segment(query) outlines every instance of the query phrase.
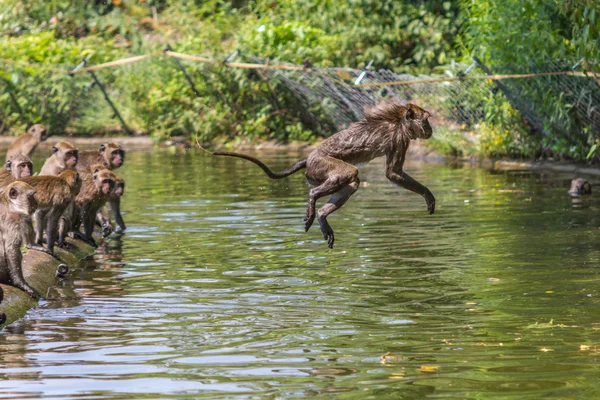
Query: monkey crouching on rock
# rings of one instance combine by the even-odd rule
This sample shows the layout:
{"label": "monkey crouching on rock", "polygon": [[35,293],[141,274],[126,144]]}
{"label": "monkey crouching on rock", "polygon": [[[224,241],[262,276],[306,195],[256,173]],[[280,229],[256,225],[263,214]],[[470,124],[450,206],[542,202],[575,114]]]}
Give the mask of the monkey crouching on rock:
{"label": "monkey crouching on rock", "polygon": [[[115,186],[116,177],[114,173],[106,168],[101,164],[93,166],[93,175],[84,175],[84,177],[81,189],[75,200],[74,214],[72,217],[73,224],[72,229],[77,237],[93,246],[97,247],[92,235],[98,211],[103,206],[104,206]],[[83,227],[83,233],[79,231],[81,224]]]}
{"label": "monkey crouching on rock", "polygon": [[[284,171],[274,172],[258,159],[243,154],[227,152],[214,152],[213,155],[243,158],[256,164],[272,179],[284,178],[306,167],[306,178],[310,186],[305,221],[305,231],[309,230],[317,216],[324,238],[332,249],[334,244],[334,231],[326,220],[328,216],[343,206],[346,202],[359,188],[358,168],[354,165],[366,163],[377,157],[386,156],[386,177],[393,183],[424,197],[429,214],[433,214],[435,210],[435,199],[430,190],[404,172],[403,167],[410,141],[417,139],[429,139],[433,132],[429,121],[430,113],[414,104],[401,105],[394,101],[382,103],[368,112],[364,119],[333,135],[324,141],[305,158],[298,161]],[[325,196],[331,196],[328,202],[315,213],[316,200]]]}
{"label": "monkey crouching on rock", "polygon": [[[124,193],[125,187],[125,181],[120,177],[116,175],[115,186],[109,195],[107,199],[108,206],[117,224],[117,232],[121,232],[125,231],[126,227],[120,211],[120,200]],[[103,209],[107,207],[102,207],[98,210],[96,222],[102,228],[103,236],[108,236],[113,230],[113,226],[108,213]]]}
{"label": "monkey crouching on rock", "polygon": [[31,215],[35,212],[37,205],[34,188],[24,182],[16,181],[7,186],[3,193],[0,194],[0,282],[10,284],[24,291],[32,297],[36,299],[40,297],[39,293],[34,289],[28,285],[23,276],[22,269],[22,256],[20,247],[22,243],[22,227],[25,220],[30,220]]}
{"label": "monkey crouching on rock", "polygon": [[[59,221],[67,207],[79,193],[81,184],[78,172],[73,170],[65,170],[57,176],[32,176],[20,180],[32,186],[36,191],[36,199],[38,204],[38,208],[34,215],[35,225],[35,241],[31,240],[31,233],[32,227],[30,222],[24,226],[27,247],[47,252],[56,257],[54,250],[54,244],[58,240],[60,246],[65,243],[64,231],[59,230]],[[47,238],[47,250],[43,248],[43,234],[45,230]]]}

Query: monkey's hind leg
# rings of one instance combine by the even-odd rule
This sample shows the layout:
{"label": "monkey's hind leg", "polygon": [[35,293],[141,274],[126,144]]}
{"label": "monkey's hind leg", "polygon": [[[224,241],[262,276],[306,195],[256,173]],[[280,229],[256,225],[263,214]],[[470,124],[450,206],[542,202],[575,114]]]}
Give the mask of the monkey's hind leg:
{"label": "monkey's hind leg", "polygon": [[358,190],[360,181],[356,177],[356,180],[343,187],[342,189],[332,195],[328,202],[318,210],[318,220],[325,240],[327,240],[329,248],[333,248],[334,242],[334,233],[326,218],[331,214],[343,206],[348,199]]}
{"label": "monkey's hind leg", "polygon": [[313,223],[315,218],[315,205],[317,200],[322,197],[333,194],[341,190],[346,186],[356,183],[356,187],[358,187],[358,169],[352,165],[343,161],[330,157],[323,157],[316,163],[312,163],[308,166],[306,175],[309,181],[323,182],[319,185],[309,191],[308,203],[305,220],[305,231],[309,230]]}

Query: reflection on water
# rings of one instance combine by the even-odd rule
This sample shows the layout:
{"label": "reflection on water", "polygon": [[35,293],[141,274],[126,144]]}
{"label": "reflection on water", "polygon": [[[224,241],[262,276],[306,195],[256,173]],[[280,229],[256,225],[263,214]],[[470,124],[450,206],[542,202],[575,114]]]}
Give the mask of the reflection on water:
{"label": "reflection on water", "polygon": [[[259,169],[240,160],[209,157],[205,154],[133,153],[122,172],[128,187],[122,206],[129,229],[122,237],[111,237],[93,259],[80,263],[42,305],[0,333],[0,398],[38,397],[123,398],[223,396],[295,397],[336,395],[359,398],[483,398],[600,397],[596,383],[600,367],[600,294],[598,290],[600,258],[600,199],[596,196],[572,200],[566,193],[569,183],[556,177],[523,173],[490,173],[480,169],[413,163],[406,168],[437,195],[436,215],[427,215],[424,201],[418,196],[392,187],[385,179],[381,161],[361,169],[361,182],[366,182],[344,208],[329,218],[336,233],[336,248],[329,250],[316,225],[307,235],[302,229],[307,187],[301,173],[281,181],[269,181]],[[272,167],[284,168],[294,157],[263,155]]]}

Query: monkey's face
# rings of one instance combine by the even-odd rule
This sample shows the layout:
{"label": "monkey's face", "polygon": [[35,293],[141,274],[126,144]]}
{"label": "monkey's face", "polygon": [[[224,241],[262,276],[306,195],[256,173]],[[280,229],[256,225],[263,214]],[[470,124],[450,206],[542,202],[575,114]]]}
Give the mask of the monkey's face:
{"label": "monkey's face", "polygon": [[125,151],[121,147],[121,146],[114,143],[108,143],[108,144],[100,146],[100,152],[109,166],[111,170],[121,167],[124,162],[125,156]]}
{"label": "monkey's face", "polygon": [[96,170],[93,176],[94,181],[96,186],[99,191],[105,195],[109,195],[113,190],[115,186],[115,175],[110,171],[105,169],[103,170]]}
{"label": "monkey's face", "polygon": [[109,165],[114,169],[121,167],[124,162],[125,154],[124,150],[120,149],[116,149],[111,152],[110,157]]}
{"label": "monkey's face", "polygon": [[124,194],[124,190],[125,186],[124,182],[118,182],[115,187],[114,194],[116,197],[120,197]]}
{"label": "monkey's face", "polygon": [[110,179],[102,179],[101,184],[101,189],[102,193],[106,195],[110,194],[113,189],[115,184],[114,180]]}
{"label": "monkey's face", "polygon": [[16,170],[14,176],[17,179],[31,176],[32,174],[32,164],[30,161],[28,162],[25,161],[20,163],[16,166]]}
{"label": "monkey's face", "polygon": [[406,119],[408,123],[409,127],[409,134],[411,139],[428,139],[432,136],[433,132],[431,125],[429,121],[430,113],[420,107],[413,104],[407,104]]}
{"label": "monkey's face", "polygon": [[39,124],[36,124],[29,128],[28,133],[32,135],[34,137],[39,141],[43,141],[47,139],[49,135],[48,134],[48,128],[43,125]]}
{"label": "monkey's face", "polygon": [[64,161],[66,168],[73,169],[75,169],[77,165],[78,161],[78,151],[79,150],[76,149],[66,152],[65,156]]}
{"label": "monkey's face", "polygon": [[11,206],[11,211],[23,215],[32,215],[36,210],[38,206],[38,203],[35,197],[36,191],[29,185],[23,182],[15,182],[8,186],[8,196]]}
{"label": "monkey's face", "polygon": [[10,172],[12,176],[16,179],[27,177],[32,175],[33,166],[31,161],[26,157],[21,155],[7,161],[5,165],[5,169]]}

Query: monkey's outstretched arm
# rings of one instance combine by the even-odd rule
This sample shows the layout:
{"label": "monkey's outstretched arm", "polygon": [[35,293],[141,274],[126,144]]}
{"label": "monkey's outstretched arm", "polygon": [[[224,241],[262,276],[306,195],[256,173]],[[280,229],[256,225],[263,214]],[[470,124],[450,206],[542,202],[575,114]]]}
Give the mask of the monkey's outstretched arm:
{"label": "monkey's outstretched arm", "polygon": [[423,196],[426,202],[429,213],[433,214],[435,210],[435,198],[429,189],[411,177],[402,170],[406,152],[406,148],[401,151],[393,154],[389,154],[386,161],[387,162],[386,169],[386,177],[392,182],[406,189]]}
{"label": "monkey's outstretched arm", "polygon": [[120,198],[115,198],[117,199],[110,200],[109,203],[110,208],[113,215],[117,224],[121,231],[122,231],[126,230],[126,226],[122,217],[120,210]]}

